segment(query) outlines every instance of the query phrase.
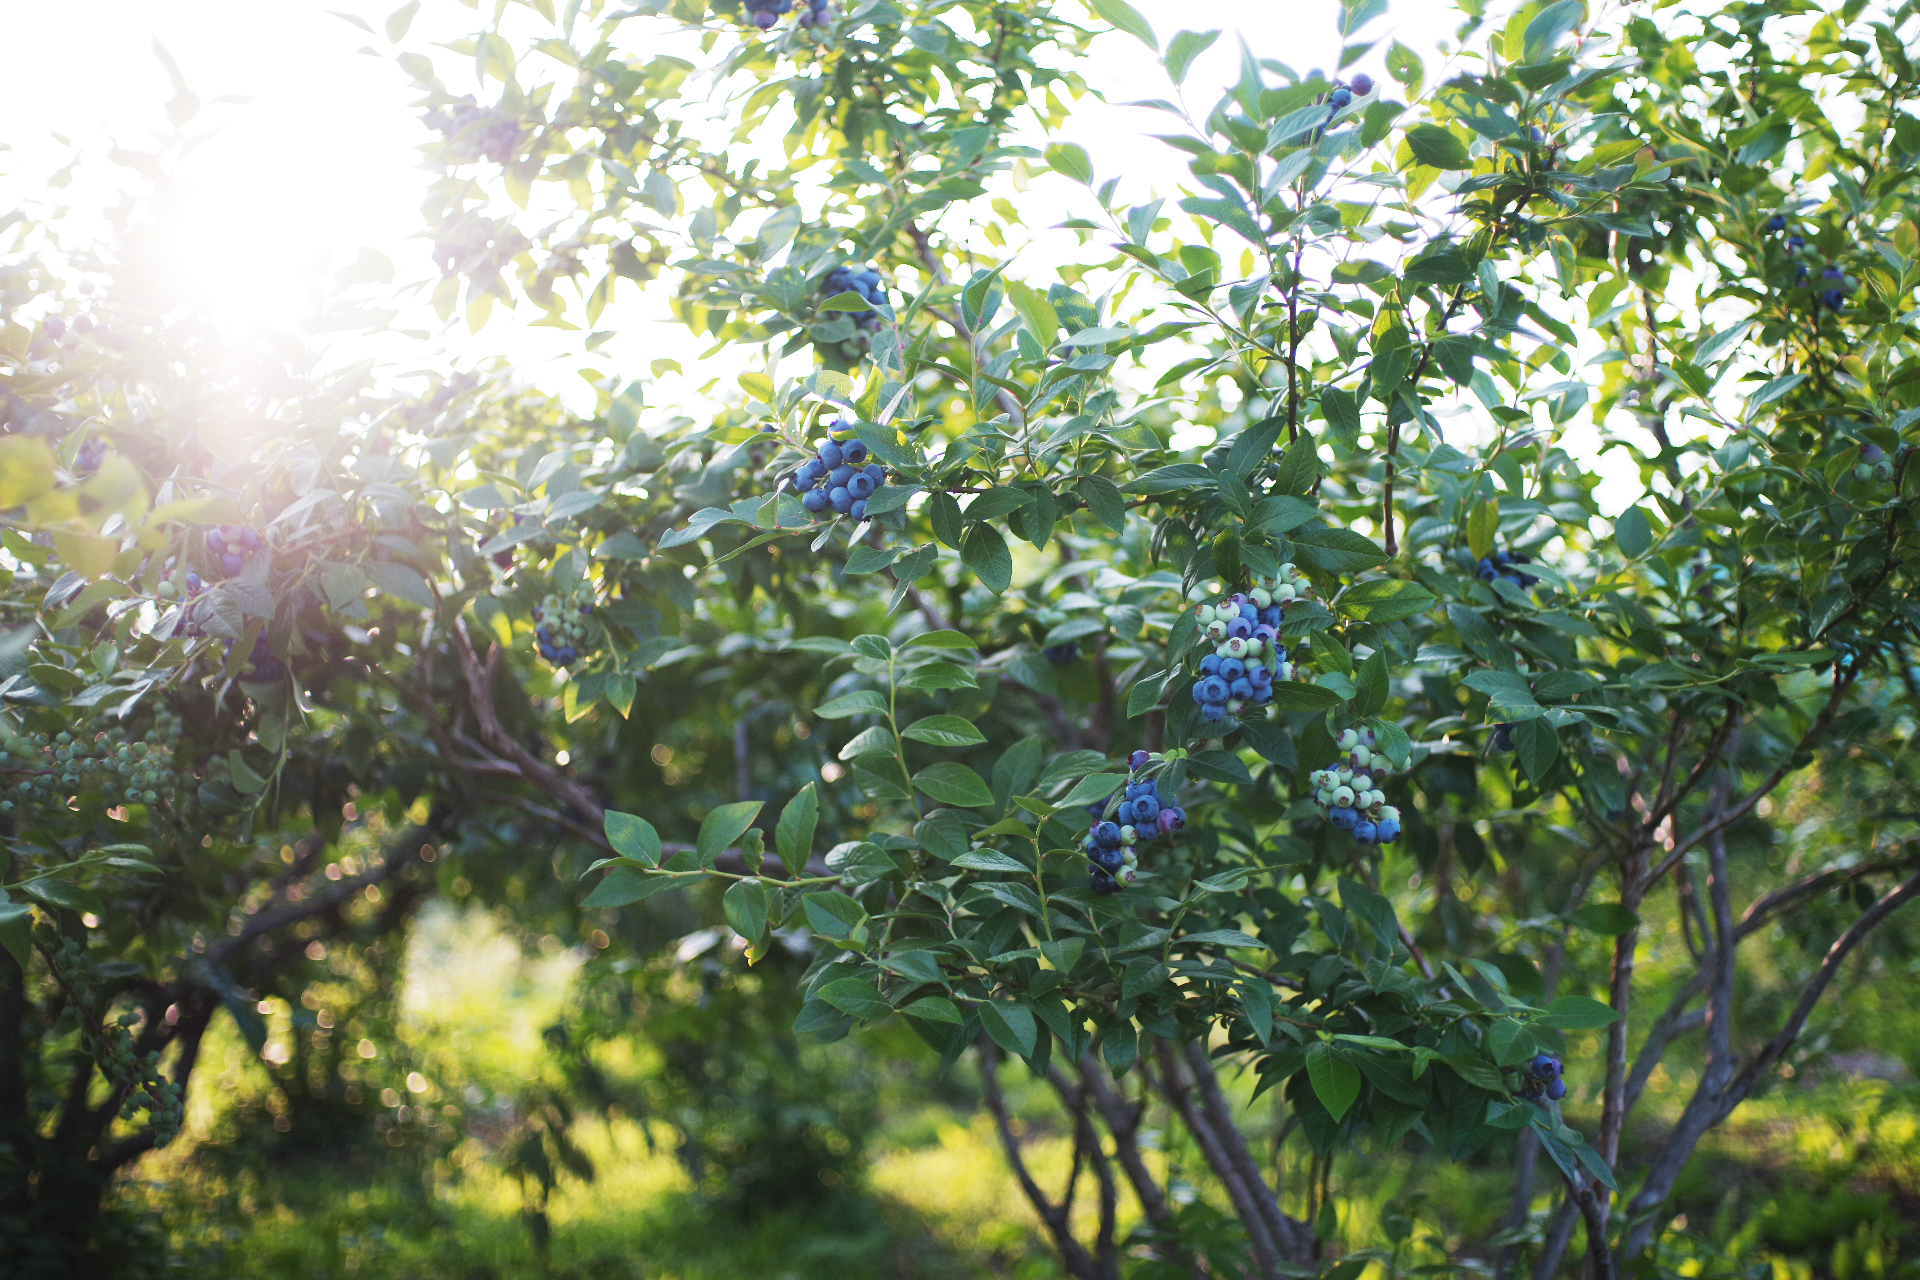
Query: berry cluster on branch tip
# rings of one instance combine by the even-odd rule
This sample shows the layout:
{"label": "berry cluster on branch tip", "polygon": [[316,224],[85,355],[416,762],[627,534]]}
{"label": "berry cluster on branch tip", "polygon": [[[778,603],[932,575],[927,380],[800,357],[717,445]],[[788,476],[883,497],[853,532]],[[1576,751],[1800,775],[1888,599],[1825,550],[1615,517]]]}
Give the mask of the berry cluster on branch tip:
{"label": "berry cluster on branch tip", "polygon": [[14,812],[16,808],[65,806],[70,797],[106,808],[157,804],[173,796],[175,773],[174,751],[182,734],[181,720],[170,708],[157,708],[144,731],[106,717],[53,734],[27,733],[17,740],[24,750],[0,750],[0,772],[9,778],[4,799],[0,799],[0,814]]}
{"label": "berry cluster on branch tip", "polygon": [[590,650],[588,620],[594,610],[593,600],[548,593],[534,611],[536,646],[541,657],[554,666],[563,667],[569,666]]}
{"label": "berry cluster on branch tip", "polygon": [[1887,481],[1893,477],[1893,464],[1885,450],[1877,445],[1868,443],[1861,446],[1860,462],[1856,466],[1853,473],[1856,480],[1863,481]]}
{"label": "berry cluster on branch tip", "polygon": [[1195,616],[1210,651],[1201,658],[1192,695],[1205,721],[1217,721],[1248,707],[1262,707],[1271,702],[1273,681],[1291,679],[1295,670],[1279,637],[1286,604],[1309,597],[1311,585],[1292,563],[1285,563],[1274,578],[1259,580],[1249,592],[1231,594],[1212,603],[1198,604]]}
{"label": "berry cluster on branch tip", "polygon": [[[886,305],[888,301],[885,287],[879,272],[870,266],[843,264],[832,269],[824,279],[821,288],[821,297],[830,298],[848,292],[853,292],[875,306]],[[864,310],[845,313],[858,329],[876,333],[882,325],[877,311]]]}
{"label": "berry cluster on branch tip", "polygon": [[1335,767],[1317,770],[1310,775],[1314,799],[1335,829],[1350,832],[1360,844],[1393,843],[1401,834],[1400,810],[1386,803],[1385,793],[1379,785],[1391,768],[1387,758],[1376,750],[1377,743],[1374,731],[1349,728],[1341,732],[1337,745],[1347,758]]}
{"label": "berry cluster on branch tip", "polygon": [[1097,894],[1115,894],[1135,880],[1138,866],[1138,846],[1183,830],[1186,822],[1186,812],[1161,791],[1159,781],[1142,776],[1153,760],[1146,750],[1137,750],[1129,757],[1129,779],[1116,806],[1112,801],[1087,807],[1093,822],[1082,847],[1090,863],[1090,887]]}
{"label": "berry cluster on branch tip", "polygon": [[1501,550],[1479,560],[1477,567],[1477,575],[1480,581],[1490,583],[1501,577],[1522,589],[1529,589],[1539,582],[1539,577],[1520,570],[1516,566],[1532,563],[1532,557],[1525,552]]}
{"label": "berry cluster on branch tip", "polygon": [[858,521],[866,518],[867,500],[886,481],[887,473],[879,463],[871,461],[868,445],[852,435],[851,428],[839,427],[830,432],[829,439],[819,446],[814,457],[801,464],[791,475],[788,482],[792,491],[800,494],[804,508],[817,519],[826,519],[832,514],[847,515]]}
{"label": "berry cluster on branch tip", "polygon": [[1559,1101],[1565,1097],[1567,1091],[1564,1082],[1564,1063],[1560,1058],[1547,1054],[1538,1054],[1521,1067],[1521,1082],[1517,1091],[1519,1096],[1537,1101],[1543,1097],[1548,1100]]}
{"label": "berry cluster on branch tip", "polygon": [[[207,531],[205,538],[207,549],[216,559],[227,577],[237,575],[244,569],[246,554],[260,549],[264,544],[260,534],[252,528],[238,525],[221,525]],[[190,590],[197,579],[197,575],[189,575]]]}

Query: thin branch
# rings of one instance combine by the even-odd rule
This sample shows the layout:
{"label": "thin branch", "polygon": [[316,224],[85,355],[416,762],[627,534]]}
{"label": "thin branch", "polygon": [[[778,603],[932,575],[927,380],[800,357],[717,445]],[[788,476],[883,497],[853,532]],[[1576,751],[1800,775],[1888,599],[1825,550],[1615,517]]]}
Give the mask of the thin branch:
{"label": "thin branch", "polygon": [[998,1076],[999,1050],[984,1033],[979,1040],[982,1079],[985,1098],[1006,1155],[1024,1194],[1051,1236],[1070,1275],[1086,1280],[1105,1280],[1092,1257],[1072,1234],[1067,1204],[1054,1204],[1035,1181],[1025,1161]]}
{"label": "thin branch", "polygon": [[1748,793],[1739,803],[1697,829],[1675,847],[1660,864],[1639,881],[1642,888],[1654,885],[1688,852],[1709,836],[1740,821],[1792,771],[1796,757],[1819,737],[1834,719],[1845,696],[1855,679],[1853,674],[1836,677],[1826,704],[1775,770],[1757,787]]}

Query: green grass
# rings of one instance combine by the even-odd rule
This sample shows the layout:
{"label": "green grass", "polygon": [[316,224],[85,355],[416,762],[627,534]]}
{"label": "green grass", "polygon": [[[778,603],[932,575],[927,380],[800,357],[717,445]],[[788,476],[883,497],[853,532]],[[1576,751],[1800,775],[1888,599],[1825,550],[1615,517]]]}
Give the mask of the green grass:
{"label": "green grass", "polygon": [[[597,1171],[592,1181],[563,1178],[547,1207],[551,1246],[537,1249],[520,1185],[502,1171],[499,1131],[469,1106],[464,1140],[387,1149],[373,1133],[330,1158],[271,1158],[258,1143],[272,1091],[268,1074],[223,1021],[208,1042],[184,1140],[144,1165],[123,1200],[164,1224],[175,1272],[253,1280],[532,1280],[539,1277],[798,1280],[976,1277],[1047,1280],[1062,1274],[983,1114],[969,1105],[969,1067],[939,1082],[916,1043],[877,1039],[882,1120],[860,1185],[821,1188],[809,1208],[733,1218],[702,1201],[674,1156],[671,1117],[655,1117],[649,1136],[632,1118],[582,1118],[575,1133]],[[1780,1080],[1704,1144],[1675,1195],[1680,1215],[1661,1245],[1669,1274],[1779,1280],[1920,1280],[1920,1087],[1825,1073]],[[369,1069],[400,1053],[433,1079],[420,1103],[466,1105],[481,1086],[497,1098],[549,1071],[539,1032],[565,1000],[572,961],[550,949],[525,955],[483,916],[436,913],[423,920],[410,952],[395,1041]],[[1334,1173],[1336,1232],[1328,1253],[1381,1245],[1397,1214],[1417,1218],[1400,1267],[1490,1258],[1511,1187],[1505,1154],[1457,1165],[1403,1150],[1342,1158]],[[1045,1187],[1059,1188],[1071,1151],[1046,1087],[1014,1068],[1005,1081],[1026,1125],[1028,1161]],[[1184,1194],[1226,1206],[1192,1153],[1152,1136],[1149,1162]],[[1675,1079],[1656,1089],[1628,1145],[1655,1141],[1690,1084],[1686,1062],[1674,1062]],[[1278,1117],[1268,1097],[1247,1113],[1255,1149],[1267,1150]],[[1590,1129],[1592,1097],[1571,1100],[1569,1121]],[[288,1010],[269,1018],[280,1044],[294,1032]],[[1551,1205],[1550,1169],[1537,1186],[1536,1210]],[[1137,1206],[1123,1198],[1121,1232],[1138,1218]],[[1363,1280],[1387,1280],[1377,1262]]]}

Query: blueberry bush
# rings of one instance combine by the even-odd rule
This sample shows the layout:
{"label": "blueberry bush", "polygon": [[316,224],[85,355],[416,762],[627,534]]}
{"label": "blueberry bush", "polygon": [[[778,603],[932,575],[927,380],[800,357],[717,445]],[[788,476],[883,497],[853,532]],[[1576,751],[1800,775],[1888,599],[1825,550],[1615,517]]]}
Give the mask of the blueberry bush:
{"label": "blueberry bush", "polygon": [[[432,129],[433,305],[479,329],[494,315],[598,333],[638,297],[670,306],[721,372],[697,407],[648,403],[668,365],[596,377],[597,412],[579,417],[487,370],[402,389],[304,367],[238,467],[179,418],[128,407],[187,395],[157,348],[194,335],[115,312],[125,348],[77,334],[86,264],[10,272],[0,498],[9,508],[9,849],[5,1023],[91,1128],[76,1146],[41,1082],[0,1081],[1,1140],[96,1186],[170,1123],[120,1119],[123,1103],[174,1106],[208,1017],[247,1012],[308,935],[366,920],[306,904],[427,891],[423,846],[446,845],[640,949],[672,901],[714,912],[749,961],[797,955],[795,1033],[816,1042],[898,1018],[947,1066],[973,1060],[1011,1168],[1070,1275],[1285,1274],[1379,1257],[1368,1241],[1343,1257],[1328,1184],[1338,1154],[1411,1145],[1456,1161],[1511,1151],[1515,1182],[1502,1269],[1662,1267],[1674,1185],[1702,1139],[1802,1052],[1842,966],[1868,962],[1920,879],[1899,806],[1860,805],[1847,841],[1796,852],[1795,792],[1862,757],[1898,776],[1914,725],[1911,458],[1920,383],[1909,318],[1920,274],[1911,6],[1810,11],[1532,2],[1493,23],[1469,0],[1448,66],[1381,38],[1383,0],[1329,9],[1346,46],[1332,75],[1249,50],[1217,102],[1192,106],[1189,71],[1218,33],[1158,30],[1124,0],[810,3],[528,1],[524,42],[499,22],[435,53],[406,46],[410,5],[387,28]],[[1061,130],[1095,37],[1149,45],[1165,69],[1162,142],[1189,157],[1180,193],[1135,204]],[[1052,1192],[1029,1169],[1002,1080],[1017,1060],[1057,1099],[1076,1176]],[[347,786],[385,806],[392,845],[343,879],[303,879],[338,841]],[[1068,203],[1081,262],[1030,275],[1021,200],[1043,185]],[[1621,1141],[1670,1050],[1697,1037],[1701,1066],[1672,1089],[1676,1123],[1629,1151]],[[1204,1166],[1211,1201],[1177,1195],[1143,1136],[1161,1112]],[[1299,1161],[1254,1145],[1245,1098],[1274,1091]],[[1688,976],[1653,1010],[1635,966],[1680,944]],[[165,707],[178,738],[123,759],[102,713],[141,729]],[[132,1010],[133,1057],[111,1051],[115,1011]],[[16,1177],[1,1211],[18,1216],[42,1183]],[[1604,502],[1597,458],[1631,484]]]}

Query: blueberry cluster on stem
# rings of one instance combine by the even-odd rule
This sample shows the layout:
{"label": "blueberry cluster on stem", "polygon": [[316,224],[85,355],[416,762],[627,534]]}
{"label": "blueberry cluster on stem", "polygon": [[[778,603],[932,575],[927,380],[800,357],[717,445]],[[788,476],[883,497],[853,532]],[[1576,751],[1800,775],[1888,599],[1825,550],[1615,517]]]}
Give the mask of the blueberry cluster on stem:
{"label": "blueberry cluster on stem", "polygon": [[1186,820],[1185,811],[1160,791],[1158,780],[1141,776],[1153,759],[1146,750],[1135,750],[1129,760],[1130,776],[1118,805],[1110,819],[1103,804],[1088,806],[1093,822],[1082,847],[1090,863],[1090,885],[1095,894],[1115,894],[1135,879],[1138,865],[1137,845],[1183,830]]}
{"label": "blueberry cluster on stem", "polygon": [[1292,679],[1294,669],[1278,636],[1287,603],[1308,597],[1312,585],[1288,562],[1273,579],[1260,580],[1249,592],[1232,594],[1197,608],[1196,619],[1211,650],[1202,657],[1192,695],[1204,721],[1217,721],[1248,708],[1265,706],[1271,701],[1273,680]]}
{"label": "blueberry cluster on stem", "polygon": [[578,600],[550,592],[534,610],[536,645],[541,657],[555,666],[566,667],[579,659],[586,650],[589,637],[588,619],[595,607],[591,599]]}
{"label": "blueberry cluster on stem", "polygon": [[1855,479],[1863,482],[1879,480],[1883,482],[1891,479],[1893,474],[1893,465],[1885,450],[1876,444],[1869,443],[1862,445],[1860,460],[1854,470]]}
{"label": "blueberry cluster on stem", "polygon": [[1543,1098],[1557,1102],[1564,1098],[1567,1091],[1563,1080],[1564,1064],[1560,1058],[1547,1054],[1538,1054],[1521,1067],[1521,1083],[1518,1092],[1519,1096],[1537,1101]]}
{"label": "blueberry cluster on stem", "polygon": [[[879,272],[871,266],[842,264],[828,273],[821,286],[822,296],[829,298],[852,291],[876,306],[887,305],[888,301],[885,287]],[[846,313],[857,329],[876,333],[882,325],[877,311],[866,310]]]}
{"label": "blueberry cluster on stem", "polygon": [[[259,549],[264,545],[261,536],[252,528],[236,525],[221,525],[208,531],[205,537],[207,548],[216,557],[227,576],[237,575],[245,567],[245,554]],[[197,579],[197,575],[189,575],[190,588]]]}
{"label": "blueberry cluster on stem", "polygon": [[98,437],[92,437],[83,442],[76,455],[74,467],[75,474],[82,476],[91,476],[96,472],[106,457],[108,450],[106,442]]}
{"label": "blueberry cluster on stem", "polygon": [[[777,22],[779,18],[792,10],[794,0],[743,0],[743,7],[749,23],[761,30],[770,30]],[[801,21],[806,22],[806,15]]]}
{"label": "blueberry cluster on stem", "polygon": [[1379,785],[1391,766],[1384,755],[1377,752],[1376,736],[1372,730],[1344,729],[1337,742],[1347,761],[1334,767],[1315,771],[1310,777],[1314,789],[1314,799],[1335,829],[1350,832],[1360,844],[1393,843],[1401,834],[1400,810],[1385,803],[1386,797]]}
{"label": "blueberry cluster on stem", "polygon": [[145,732],[137,732],[120,722],[101,717],[92,727],[78,726],[73,731],[24,735],[26,750],[18,752],[0,750],[0,772],[12,776],[4,799],[0,799],[0,813],[10,813],[18,806],[65,805],[69,796],[95,800],[104,807],[156,804],[172,795],[175,770],[173,752],[183,730],[178,716],[167,707],[156,710]]}
{"label": "blueberry cluster on stem", "polygon": [[887,473],[879,463],[870,461],[870,451],[864,442],[852,436],[850,428],[830,433],[830,438],[821,444],[813,457],[796,469],[789,478],[790,489],[801,495],[802,505],[817,519],[826,519],[831,514],[847,515],[858,521],[866,518],[867,500],[886,481]]}
{"label": "blueberry cluster on stem", "polygon": [[1532,563],[1531,555],[1523,552],[1502,550],[1480,560],[1477,567],[1477,574],[1481,581],[1491,583],[1498,578],[1504,578],[1523,590],[1531,588],[1539,582],[1539,578],[1520,570],[1516,566]]}

